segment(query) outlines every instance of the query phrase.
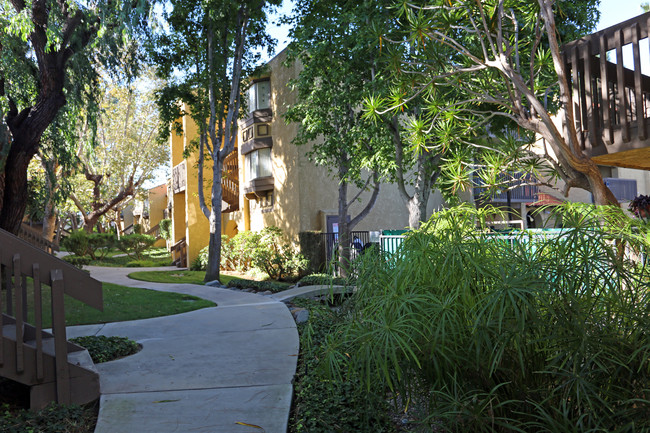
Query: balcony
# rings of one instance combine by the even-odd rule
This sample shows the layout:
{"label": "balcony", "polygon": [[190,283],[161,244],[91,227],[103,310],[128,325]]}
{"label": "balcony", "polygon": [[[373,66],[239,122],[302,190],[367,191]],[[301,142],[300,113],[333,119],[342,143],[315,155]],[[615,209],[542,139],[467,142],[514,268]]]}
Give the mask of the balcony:
{"label": "balcony", "polygon": [[474,199],[480,201],[494,203],[527,203],[536,200],[538,192],[538,187],[532,183],[536,182],[532,176],[521,173],[513,173],[511,174],[504,174],[499,177],[498,182],[505,186],[499,193],[489,196],[488,189],[480,179],[477,178],[478,186],[474,188]]}
{"label": "balcony", "polygon": [[174,194],[180,193],[186,191],[186,163],[184,160],[172,169],[172,190]]}
{"label": "balcony", "polygon": [[650,76],[642,72],[641,46],[647,47],[650,12],[634,18],[567,44],[562,48],[566,66],[567,78],[573,89],[573,107],[577,132],[582,150],[598,164],[641,169],[650,169]]}

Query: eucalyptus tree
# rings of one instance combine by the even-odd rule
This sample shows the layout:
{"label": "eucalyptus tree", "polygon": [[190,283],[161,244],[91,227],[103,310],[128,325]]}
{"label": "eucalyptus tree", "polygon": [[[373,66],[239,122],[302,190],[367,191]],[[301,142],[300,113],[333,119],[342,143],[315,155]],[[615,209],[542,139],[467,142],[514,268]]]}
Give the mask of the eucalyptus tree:
{"label": "eucalyptus tree", "polygon": [[[413,87],[399,100],[386,103],[383,108],[397,108],[438,86],[453,86],[463,91],[467,101],[471,102],[472,114],[479,114],[485,118],[502,118],[512,126],[544,138],[550,149],[545,149],[544,157],[556,175],[565,181],[564,193],[575,187],[591,191],[597,204],[618,204],[617,200],[604,183],[597,165],[580,150],[572,110],[556,111],[561,107],[572,107],[572,97],[560,48],[560,40],[570,41],[592,30],[598,18],[597,0],[586,0],[575,2],[492,0],[475,0],[414,2],[403,0],[394,8],[394,17],[402,31],[395,37],[395,30],[387,37],[382,37],[382,43],[394,50],[410,50],[410,60],[397,64],[394,73],[409,77]],[[563,130],[557,127],[552,115],[556,113],[562,118]],[[439,54],[441,50],[447,52],[446,60],[441,64]],[[556,14],[562,18],[556,23]]]}
{"label": "eucalyptus tree", "polygon": [[124,62],[135,65],[135,51],[122,50],[126,46],[131,46],[133,31],[142,27],[149,3],[143,0],[125,2],[114,0],[99,0],[81,3],[67,0],[0,0],[0,7],[0,78],[0,227],[13,232],[17,232],[25,209],[27,189],[27,166],[39,149],[42,135],[68,101],[84,90],[91,90],[95,64],[105,64],[111,69]]}
{"label": "eucalyptus tree", "polygon": [[[370,22],[376,20],[383,10],[379,2],[366,1],[354,2],[338,0],[301,0],[296,3],[291,34],[294,41],[290,46],[288,61],[300,61],[301,69],[299,75],[291,84],[297,92],[297,102],[288,109],[285,120],[298,122],[300,126],[294,145],[311,145],[308,155],[316,164],[326,166],[338,183],[339,267],[344,274],[348,268],[350,232],[372,209],[379,193],[382,178],[387,174],[392,156],[389,136],[384,128],[363,116],[362,108],[363,98],[375,83],[377,39],[371,31]],[[350,215],[350,209],[364,191],[371,191],[370,196],[357,215]],[[355,186],[360,190],[353,197],[349,197],[349,186]]]}
{"label": "eucalyptus tree", "polygon": [[[188,0],[174,0],[161,4],[163,23],[152,39],[151,56],[158,67],[159,73],[167,79],[169,84],[160,93],[159,103],[161,111],[161,119],[177,133],[181,132],[180,118],[185,115],[190,116],[198,126],[199,134],[197,146],[199,154],[198,195],[202,212],[209,221],[210,235],[206,281],[218,280],[221,260],[221,225],[222,195],[221,182],[224,159],[235,149],[238,127],[238,120],[242,106],[242,78],[252,73],[259,58],[259,52],[255,52],[254,48],[273,47],[275,43],[266,32],[267,8],[279,5],[280,0],[210,0],[206,1]],[[204,195],[204,167],[207,160],[212,162],[211,193],[209,204]],[[169,140],[169,128],[163,128],[161,139]]]}

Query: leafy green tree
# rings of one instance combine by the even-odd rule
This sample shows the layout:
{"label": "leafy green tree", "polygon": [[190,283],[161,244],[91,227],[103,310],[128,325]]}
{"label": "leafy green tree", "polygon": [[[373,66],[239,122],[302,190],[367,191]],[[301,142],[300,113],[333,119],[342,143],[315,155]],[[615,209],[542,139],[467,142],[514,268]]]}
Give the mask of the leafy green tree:
{"label": "leafy green tree", "polygon": [[91,88],[95,72],[94,64],[103,64],[112,70],[126,59],[128,64],[134,65],[137,56],[135,51],[122,50],[126,46],[131,46],[133,30],[141,28],[149,3],[140,0],[135,2],[101,1],[81,3],[69,1],[35,0],[28,2],[21,0],[1,0],[0,6],[0,77],[0,227],[14,232],[18,230],[26,205],[28,164],[40,148],[43,134],[69,99],[74,99],[82,92]]}
{"label": "leafy green tree", "polygon": [[[311,146],[308,155],[316,164],[326,166],[338,183],[339,267],[343,274],[347,272],[350,256],[350,232],[372,209],[379,193],[381,178],[388,172],[387,167],[393,153],[388,135],[382,126],[364,117],[361,109],[364,97],[373,87],[376,68],[375,61],[377,40],[366,24],[383,12],[376,2],[363,1],[356,3],[346,1],[302,0],[296,3],[292,34],[294,41],[290,46],[289,61],[299,61],[302,67],[298,77],[292,84],[297,91],[297,101],[286,113],[287,121],[300,122],[300,127],[293,144]],[[363,191],[372,191],[362,210],[355,216],[350,215],[350,207],[359,200]],[[360,190],[353,197],[349,197],[349,186],[355,186]]]}
{"label": "leafy green tree", "polygon": [[[204,2],[193,0],[173,0],[164,4],[164,24],[154,36],[151,47],[151,54],[160,74],[169,80],[169,84],[160,94],[161,119],[168,125],[172,125],[175,133],[181,133],[181,126],[178,121],[184,115],[191,116],[198,126],[199,138],[197,145],[199,153],[198,195],[202,211],[210,223],[210,237],[206,281],[219,280],[221,253],[221,223],[222,195],[221,182],[224,158],[234,151],[238,128],[238,117],[242,108],[241,87],[242,77],[251,74],[260,55],[253,49],[273,46],[273,41],[265,32],[267,8],[278,5],[281,0],[211,0]],[[208,205],[204,195],[204,167],[206,160],[212,161],[211,197]],[[165,128],[162,132],[162,140],[169,140],[169,130]]]}
{"label": "leafy green tree", "polygon": [[[571,109],[558,112],[566,129],[560,130],[553,121],[553,115],[559,107],[572,107],[572,96],[560,50],[559,40],[570,41],[592,30],[598,16],[598,1],[588,0],[578,2],[465,0],[454,2],[440,0],[432,2],[400,2],[394,9],[393,18],[402,31],[397,38],[394,30],[386,37],[380,36],[387,52],[397,59],[394,70],[395,77],[407,77],[412,87],[397,101],[389,101],[383,108],[404,106],[419,95],[429,93],[438,86],[454,87],[463,93],[473,115],[479,115],[495,128],[520,130],[520,145],[529,144],[535,134],[544,138],[549,147],[544,156],[550,169],[565,182],[565,195],[573,186],[591,191],[597,204],[619,204],[612,192],[605,186],[597,165],[581,151]],[[562,19],[556,24],[556,14]],[[551,101],[547,108],[545,98]]]}
{"label": "leafy green tree", "polygon": [[110,211],[136,196],[142,189],[145,182],[152,179],[155,171],[169,162],[169,149],[167,144],[157,140],[156,135],[159,125],[159,116],[153,93],[163,84],[154,80],[149,76],[144,77],[127,86],[105,83],[98,116],[98,124],[96,134],[86,127],[80,132],[81,142],[77,152],[80,163],[74,187],[69,195],[82,215],[85,229],[90,232],[100,219]]}

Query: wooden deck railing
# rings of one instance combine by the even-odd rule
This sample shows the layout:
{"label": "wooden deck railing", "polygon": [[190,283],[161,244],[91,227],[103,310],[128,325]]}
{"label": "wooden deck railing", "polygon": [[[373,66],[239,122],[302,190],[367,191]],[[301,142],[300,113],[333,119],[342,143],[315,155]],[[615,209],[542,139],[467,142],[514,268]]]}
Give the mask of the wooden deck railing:
{"label": "wooden deck railing", "polygon": [[160,236],[160,228],[159,224],[156,224],[156,225],[150,228],[145,234],[153,236],[157,238],[161,237]]}
{"label": "wooden deck railing", "polygon": [[187,258],[187,248],[186,239],[182,237],[182,239],[175,243],[170,249],[170,251],[172,256],[173,264],[178,267],[188,267]]}
{"label": "wooden deck railing", "polygon": [[[42,382],[48,375],[56,374],[56,400],[60,403],[69,403],[71,399],[71,391],[66,332],[64,304],[64,294],[76,299],[98,310],[103,310],[102,288],[101,283],[93,279],[85,272],[68,264],[29,244],[5,231],[0,229],[0,293],[0,312],[4,313],[0,323],[0,370],[5,377],[27,384],[36,385]],[[52,333],[54,337],[55,373],[51,370],[45,362],[43,337],[49,335],[43,332],[43,313],[45,307],[52,312]],[[8,350],[4,340],[5,330],[15,335],[15,350],[11,344]],[[51,305],[43,305],[45,290],[50,290]],[[26,353],[32,353],[35,347],[35,357],[27,357]],[[28,288],[32,288],[33,296],[28,296]],[[34,318],[30,325],[27,320],[29,316]]]}
{"label": "wooden deck railing", "polygon": [[55,251],[59,251],[59,247],[58,243],[50,241],[43,237],[41,232],[33,229],[28,225],[22,222],[18,235],[19,237],[32,245],[53,255]]}
{"label": "wooden deck railing", "polygon": [[224,159],[222,182],[222,200],[227,203],[228,207],[222,209],[222,213],[232,212],[239,209],[239,179],[238,150],[236,149]]}
{"label": "wooden deck railing", "polygon": [[568,79],[573,89],[573,105],[576,127],[583,150],[591,156],[595,156],[648,146],[650,109],[650,77],[642,73],[640,41],[649,37],[650,12],[564,45],[563,50]]}

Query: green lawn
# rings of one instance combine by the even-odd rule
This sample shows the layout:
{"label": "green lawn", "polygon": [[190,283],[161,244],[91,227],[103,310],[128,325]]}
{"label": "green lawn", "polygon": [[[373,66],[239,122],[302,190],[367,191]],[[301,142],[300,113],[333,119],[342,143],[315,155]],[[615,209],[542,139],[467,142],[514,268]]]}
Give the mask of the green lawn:
{"label": "green lawn", "polygon": [[[134,279],[144,281],[159,283],[175,283],[198,284],[203,285],[204,283],[205,271],[199,271],[181,270],[173,271],[143,271],[130,273],[127,277]],[[225,284],[234,279],[242,279],[238,277],[220,274],[221,284]]]}
{"label": "green lawn", "polygon": [[[192,296],[167,292],[161,292],[137,288],[131,288],[103,282],[104,311],[100,312],[78,301],[67,296],[65,297],[66,319],[66,325],[73,325],[92,324],[134,320],[177,314],[203,308],[216,306],[213,302]],[[43,323],[46,328],[51,326],[50,297],[50,290],[43,290],[43,308],[44,312]],[[28,285],[28,299],[33,299],[29,283]],[[28,321],[33,324],[33,318],[30,313]]]}
{"label": "green lawn", "polygon": [[152,248],[144,252],[141,260],[136,260],[134,257],[124,256],[122,251],[114,250],[111,251],[101,260],[92,261],[88,264],[95,266],[118,267],[126,267],[130,266],[135,267],[144,267],[167,266],[171,264],[172,260],[169,252],[163,247],[161,248]]}

